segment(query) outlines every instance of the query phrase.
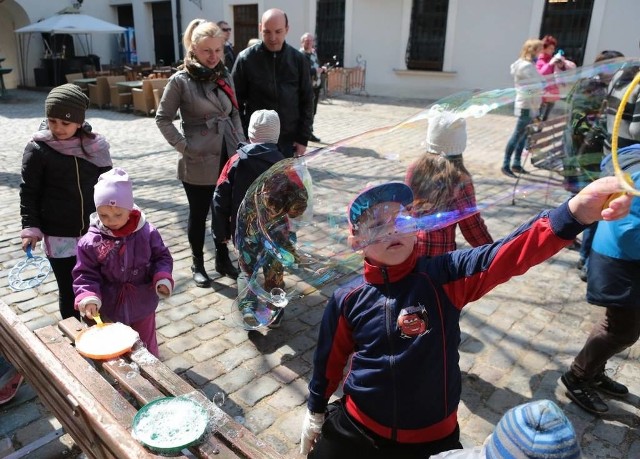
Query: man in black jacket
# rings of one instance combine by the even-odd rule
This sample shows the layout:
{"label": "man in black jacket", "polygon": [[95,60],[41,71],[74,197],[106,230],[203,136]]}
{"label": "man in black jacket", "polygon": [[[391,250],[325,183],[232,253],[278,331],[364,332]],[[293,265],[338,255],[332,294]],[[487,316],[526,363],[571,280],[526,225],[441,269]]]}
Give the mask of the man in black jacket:
{"label": "man in black jacket", "polygon": [[305,153],[307,144],[311,134],[313,119],[313,93],[310,76],[309,65],[303,54],[285,42],[288,31],[288,18],[282,10],[270,9],[263,14],[259,27],[262,40],[261,44],[244,50],[238,55],[232,71],[237,99],[240,106],[243,127],[246,132],[251,114],[256,110],[265,109],[275,110],[279,116],[281,124],[281,130],[278,147],[285,157],[301,156]]}
{"label": "man in black jacket", "polygon": [[226,21],[218,21],[217,24],[219,28],[223,31],[225,40],[224,51],[224,59],[225,65],[230,72],[233,67],[235,60],[235,54],[232,43],[229,41],[232,29]]}

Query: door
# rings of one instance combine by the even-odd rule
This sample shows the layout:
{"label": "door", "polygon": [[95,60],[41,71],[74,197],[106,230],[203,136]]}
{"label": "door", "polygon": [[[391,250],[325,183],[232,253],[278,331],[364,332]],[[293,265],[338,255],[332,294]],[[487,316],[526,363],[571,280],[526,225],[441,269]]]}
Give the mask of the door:
{"label": "door", "polygon": [[248,5],[237,5],[233,6],[233,17],[234,27],[233,42],[235,55],[238,55],[241,51],[247,47],[247,44],[250,39],[255,38],[261,39],[258,32],[258,25],[259,21],[258,14],[258,4],[250,4]]}
{"label": "door", "polygon": [[171,3],[170,1],[152,3],[152,12],[153,30],[155,54],[155,61],[156,65],[172,65],[175,61],[175,52]]}

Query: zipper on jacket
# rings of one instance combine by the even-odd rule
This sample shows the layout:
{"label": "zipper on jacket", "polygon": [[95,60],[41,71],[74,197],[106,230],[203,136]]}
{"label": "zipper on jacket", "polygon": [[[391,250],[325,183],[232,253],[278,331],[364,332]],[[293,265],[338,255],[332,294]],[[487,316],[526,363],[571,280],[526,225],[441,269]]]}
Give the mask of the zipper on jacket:
{"label": "zipper on jacket", "polygon": [[273,55],[273,69],[272,67],[273,73],[273,80],[274,88],[276,99],[276,105],[278,111],[279,109],[279,98],[277,82],[276,73],[276,65],[277,53],[274,52]]}
{"label": "zipper on jacket", "polygon": [[81,227],[80,231],[79,236],[83,236],[85,227],[84,220],[84,197],[82,191],[80,180],[80,175],[78,161],[77,157],[74,157],[75,164],[76,170],[77,185],[79,193],[80,200],[81,218]]}
{"label": "zipper on jacket", "polygon": [[396,394],[397,388],[394,368],[395,360],[395,350],[393,344],[393,335],[394,331],[393,326],[393,319],[390,308],[389,303],[390,284],[388,272],[386,267],[382,267],[380,268],[386,291],[384,309],[385,307],[385,324],[387,337],[390,349],[389,361],[392,384],[392,388],[391,392],[392,396],[392,408],[391,439],[395,441],[397,440],[397,398]]}

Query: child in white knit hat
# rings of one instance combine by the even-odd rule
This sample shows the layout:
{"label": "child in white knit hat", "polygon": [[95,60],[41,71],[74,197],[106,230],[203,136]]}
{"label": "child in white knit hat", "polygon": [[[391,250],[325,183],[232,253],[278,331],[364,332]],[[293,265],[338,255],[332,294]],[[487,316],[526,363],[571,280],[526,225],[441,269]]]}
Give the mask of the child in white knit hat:
{"label": "child in white knit hat", "polygon": [[91,215],[91,225],[88,232],[78,243],[77,262],[73,272],[74,281],[75,303],[82,316],[92,318],[99,313],[107,320],[123,323],[130,326],[139,333],[141,340],[152,354],[158,357],[159,353],[155,329],[155,314],[160,298],[170,297],[173,287],[172,271],[173,260],[158,231],[146,220],[145,216],[134,203],[132,185],[128,175],[123,169],[115,168],[100,176],[94,192],[94,199],[97,211]]}
{"label": "child in white knit hat", "polygon": [[[464,213],[476,208],[475,192],[471,175],[464,165],[462,155],[466,147],[467,136],[465,119],[450,112],[443,112],[429,120],[426,142],[426,152],[408,168],[405,183],[411,187],[415,197],[415,211],[426,214],[442,211],[459,211]],[[458,222],[434,231],[419,231],[418,236],[418,249],[419,255],[437,256],[457,249],[455,238],[456,228],[458,225],[463,236],[471,246],[475,247],[494,242],[480,213],[476,212]]]}
{"label": "child in white knit hat", "polygon": [[[248,189],[258,177],[272,166],[285,158],[278,148],[277,144],[280,133],[280,118],[275,110],[258,110],[251,114],[248,130],[249,143],[238,150],[236,154],[228,160],[219,177],[213,199],[214,216],[213,221],[213,231],[216,248],[216,271],[229,272],[233,270],[237,279],[239,273],[228,258],[221,258],[218,249],[219,244],[226,246],[226,241],[233,240],[235,246],[236,222],[238,211]],[[246,287],[246,279],[243,274],[238,280],[238,293]],[[252,311],[247,310],[247,321],[252,320]]]}

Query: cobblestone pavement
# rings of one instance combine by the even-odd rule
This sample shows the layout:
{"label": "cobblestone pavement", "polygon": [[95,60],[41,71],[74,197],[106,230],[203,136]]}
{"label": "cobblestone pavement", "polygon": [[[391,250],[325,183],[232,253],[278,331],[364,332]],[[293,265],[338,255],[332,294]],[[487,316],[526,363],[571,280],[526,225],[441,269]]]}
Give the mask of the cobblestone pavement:
{"label": "cobblestone pavement", "polygon": [[[187,204],[181,185],[175,178],[175,154],[160,135],[152,119],[109,110],[90,109],[87,116],[96,131],[104,134],[111,143],[114,162],[126,168],[133,178],[136,202],[159,229],[174,255],[175,292],[158,310],[158,331],[162,361],[210,397],[225,394],[224,409],[286,457],[296,457],[317,330],[328,288],[288,305],[284,325],[275,331],[246,333],[228,319],[236,289],[233,280],[217,278],[213,289],[196,288],[190,280],[190,254],[186,238]],[[571,419],[580,438],[585,458],[640,458],[639,412],[640,376],[637,345],[609,363],[619,381],[629,386],[631,393],[625,400],[609,400],[610,413],[600,419],[585,413],[569,401],[557,380],[580,348],[601,310],[584,302],[585,284],[579,281],[575,267],[577,252],[564,250],[554,258],[503,285],[465,309],[462,319],[461,367],[464,377],[459,417],[463,444],[470,446],[480,444],[506,409],[532,399],[548,398],[559,402]],[[20,229],[18,195],[23,146],[42,118],[45,93],[11,90],[8,97],[0,100],[0,200],[0,295],[32,330],[58,321],[56,285],[52,276],[37,289],[14,293],[7,286],[7,272],[22,256],[18,236]],[[511,204],[512,181],[498,174],[504,143],[513,129],[513,116],[495,115],[469,120],[469,143],[464,162],[473,173],[479,202],[492,204],[482,211],[494,238],[504,235],[541,209],[560,202],[568,196],[554,188],[533,198],[519,195],[515,206]],[[329,144],[369,130],[403,121],[427,105],[427,101],[344,96],[320,103],[315,128],[316,135]],[[47,411],[27,383],[12,402],[0,408],[0,457],[19,449],[61,427]],[[29,453],[29,458],[75,457],[79,452],[67,434],[45,448]],[[542,188],[549,176],[541,171],[532,171],[526,182]],[[417,147],[397,154],[401,166],[421,151]],[[213,273],[212,242],[208,239],[206,257],[208,270]]]}

